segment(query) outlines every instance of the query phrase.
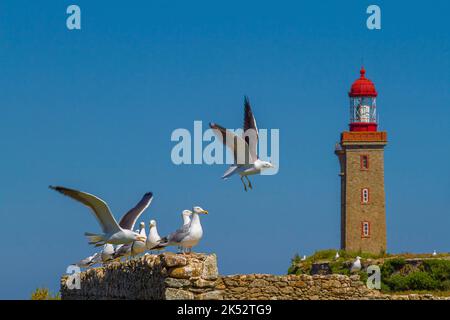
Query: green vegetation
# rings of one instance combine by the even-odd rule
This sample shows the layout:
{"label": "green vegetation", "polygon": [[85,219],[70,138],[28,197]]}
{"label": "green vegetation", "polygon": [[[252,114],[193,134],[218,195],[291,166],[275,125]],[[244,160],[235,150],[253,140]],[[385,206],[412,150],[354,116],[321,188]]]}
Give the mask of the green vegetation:
{"label": "green vegetation", "polygon": [[38,288],[32,293],[31,298],[31,300],[61,300],[61,298],[59,292],[53,295],[49,290],[48,288]]}
{"label": "green vegetation", "polygon": [[450,291],[450,260],[431,259],[427,259],[416,266],[412,266],[406,263],[406,259],[401,258],[386,260],[381,269],[382,282],[383,286],[382,287],[383,291],[408,291],[413,290]]}
{"label": "green vegetation", "polygon": [[[382,291],[391,293],[412,292],[439,292],[444,295],[450,292],[450,260],[448,254],[439,254],[437,257],[430,254],[419,254],[415,255],[408,253],[396,255],[387,254],[383,252],[378,255],[369,254],[360,252],[347,252],[342,250],[338,250],[340,258],[335,261],[335,255],[337,250],[330,249],[316,252],[302,261],[298,254],[295,255],[288,270],[288,274],[311,274],[312,265],[315,263],[327,263],[333,274],[337,274],[350,275],[350,267],[352,262],[356,256],[360,256],[364,265],[364,260],[370,259],[375,264],[379,264],[381,268]],[[368,275],[363,269],[359,274],[362,282],[366,281]],[[421,258],[416,261],[406,259],[413,259],[416,258]]]}

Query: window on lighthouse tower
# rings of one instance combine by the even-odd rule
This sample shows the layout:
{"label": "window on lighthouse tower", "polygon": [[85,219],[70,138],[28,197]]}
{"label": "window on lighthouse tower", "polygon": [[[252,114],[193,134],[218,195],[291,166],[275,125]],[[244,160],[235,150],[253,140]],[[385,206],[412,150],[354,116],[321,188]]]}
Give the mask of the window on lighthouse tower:
{"label": "window on lighthouse tower", "polygon": [[361,201],[364,205],[365,204],[369,203],[369,189],[367,188],[363,188],[361,191]]}
{"label": "window on lighthouse tower", "polygon": [[370,222],[366,221],[363,221],[362,224],[362,229],[361,231],[362,237],[370,237]]}

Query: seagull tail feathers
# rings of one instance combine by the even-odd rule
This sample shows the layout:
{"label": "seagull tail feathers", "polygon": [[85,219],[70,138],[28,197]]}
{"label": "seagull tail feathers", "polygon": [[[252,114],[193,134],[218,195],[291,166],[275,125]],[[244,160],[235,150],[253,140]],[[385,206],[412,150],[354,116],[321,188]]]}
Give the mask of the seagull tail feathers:
{"label": "seagull tail feathers", "polygon": [[88,239],[89,240],[89,244],[97,244],[105,241],[103,235],[95,234],[86,232],[85,235]]}
{"label": "seagull tail feathers", "polygon": [[229,178],[231,176],[236,173],[236,171],[238,168],[238,166],[234,165],[232,165],[226,170],[221,178],[225,180]]}
{"label": "seagull tail feathers", "polygon": [[150,249],[153,250],[159,250],[163,249],[168,246],[170,245],[170,241],[169,243],[168,237],[163,237],[158,241],[158,245],[155,246]]}

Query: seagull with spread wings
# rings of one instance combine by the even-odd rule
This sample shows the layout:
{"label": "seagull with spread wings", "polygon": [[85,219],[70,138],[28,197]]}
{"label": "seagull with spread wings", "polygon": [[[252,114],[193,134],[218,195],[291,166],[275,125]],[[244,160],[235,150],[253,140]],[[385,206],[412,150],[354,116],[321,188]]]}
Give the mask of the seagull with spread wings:
{"label": "seagull with spread wings", "polygon": [[258,139],[258,130],[255,118],[252,111],[248,97],[245,97],[244,102],[244,131],[242,137],[231,131],[215,123],[210,123],[210,127],[214,130],[214,132],[229,149],[233,152],[234,162],[221,178],[226,179],[235,174],[239,174],[241,180],[244,186],[245,191],[247,191],[247,185],[244,180],[244,178],[247,180],[249,189],[253,187],[248,177],[250,175],[258,174],[265,169],[273,168],[273,166],[270,162],[259,160],[257,151]]}
{"label": "seagull with spread wings", "polygon": [[101,246],[107,243],[114,244],[127,244],[136,241],[145,241],[147,239],[143,237],[138,233],[131,231],[135,223],[138,218],[151,202],[153,196],[152,193],[145,194],[142,200],[132,209],[123,216],[119,224],[117,222],[113,216],[107,204],[101,199],[91,194],[80,191],[59,186],[50,186],[51,189],[55,190],[80,202],[91,209],[94,215],[101,227],[103,234],[84,233],[89,240],[89,244],[93,244],[96,246]]}

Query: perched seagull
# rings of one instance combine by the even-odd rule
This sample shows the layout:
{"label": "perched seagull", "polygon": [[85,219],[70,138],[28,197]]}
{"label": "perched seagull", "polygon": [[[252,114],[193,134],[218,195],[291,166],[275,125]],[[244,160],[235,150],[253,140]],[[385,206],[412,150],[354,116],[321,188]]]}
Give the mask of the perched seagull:
{"label": "perched seagull", "polygon": [[192,247],[196,246],[202,237],[203,233],[202,227],[200,221],[199,214],[208,214],[208,211],[197,206],[193,208],[193,213],[191,221],[187,228],[182,227],[173,233],[168,236],[161,239],[160,244],[157,249],[168,246],[178,246],[191,252]]}
{"label": "perched seagull", "polygon": [[141,237],[145,238],[145,241],[134,241],[131,245],[131,254],[133,257],[138,255],[142,253],[146,250],[146,243],[147,237],[145,228],[145,224],[146,223],[142,222],[140,224],[140,229],[139,233]]}
{"label": "perched seagull", "polygon": [[357,272],[361,270],[362,267],[360,259],[362,259],[358,256],[357,256],[355,261],[353,263],[351,267],[351,270],[350,270],[353,274],[353,272]]}
{"label": "perched seagull", "polygon": [[432,256],[436,256],[437,254],[436,250],[434,250],[432,254]]}
{"label": "perched seagull", "polygon": [[247,192],[247,186],[244,180],[244,176],[248,183],[248,187],[252,189],[252,185],[248,177],[250,175],[259,174],[264,169],[274,168],[270,162],[260,160],[257,153],[258,137],[258,129],[256,123],[248,98],[245,96],[244,103],[244,131],[242,137],[237,135],[233,132],[215,123],[210,123],[210,127],[214,130],[215,134],[221,139],[222,143],[228,147],[233,152],[234,162],[224,174],[221,179],[226,179],[235,174],[239,174],[245,190]]}
{"label": "perched seagull", "polygon": [[[183,230],[187,231],[191,222],[192,211],[187,209],[185,210],[183,210],[182,214],[183,224],[181,228]],[[183,249],[180,245],[178,248],[179,251],[182,251]]]}
{"label": "perched seagull", "polygon": [[113,244],[107,243],[103,246],[103,248],[101,252],[101,260],[103,264],[107,263],[113,260],[114,251],[115,251]]}
{"label": "perched seagull", "polygon": [[130,256],[131,254],[131,244],[125,244],[121,245],[118,245],[115,249],[113,256],[113,259],[116,260],[120,260],[125,257],[126,258]]}
{"label": "perched seagull", "polygon": [[306,259],[306,255],[303,255],[302,259],[301,257],[301,261],[305,261]]}
{"label": "perched seagull", "polygon": [[[103,234],[84,233],[89,240],[89,244],[93,244],[96,246],[100,246],[107,243],[114,244],[126,244],[138,240],[145,241],[145,238],[134,232],[128,228],[120,226],[116,221],[106,203],[101,199],[93,195],[80,191],[58,186],[50,186],[50,188],[74,199],[89,207],[93,212],[102,229]],[[127,213],[121,220],[125,219],[124,225],[129,225],[134,222]],[[150,201],[152,197],[152,193],[149,193]],[[129,213],[135,209],[134,207]]]}
{"label": "perched seagull", "polygon": [[338,260],[340,256],[338,251],[337,251],[334,259],[337,260]]}
{"label": "perched seagull", "polygon": [[99,262],[98,255],[99,255],[98,253],[94,253],[93,255],[86,258],[74,264],[75,265],[81,268],[87,268]]}
{"label": "perched seagull", "polygon": [[183,226],[181,227],[188,227],[191,222],[192,211],[190,210],[183,210],[182,215],[183,222]]}
{"label": "perched seagull", "polygon": [[158,234],[156,222],[155,220],[151,220],[149,226],[149,234],[146,241],[146,249],[148,250],[152,250],[160,244],[161,238],[159,234]]}

